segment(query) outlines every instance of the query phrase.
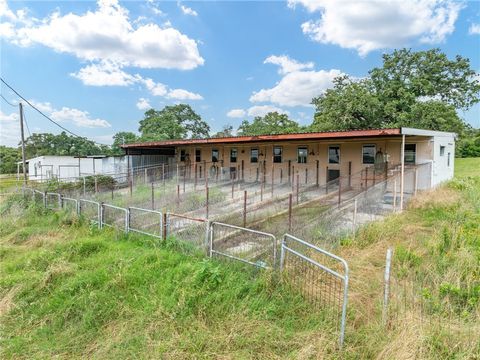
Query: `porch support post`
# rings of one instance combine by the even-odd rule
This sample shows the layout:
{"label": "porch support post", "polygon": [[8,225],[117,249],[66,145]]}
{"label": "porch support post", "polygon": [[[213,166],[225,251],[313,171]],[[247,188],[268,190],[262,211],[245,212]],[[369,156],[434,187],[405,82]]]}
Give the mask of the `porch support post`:
{"label": "porch support post", "polygon": [[405,164],[404,157],[405,139],[405,135],[402,135],[401,150],[401,169],[400,188],[400,211],[404,210],[403,209],[404,201],[404,180]]}

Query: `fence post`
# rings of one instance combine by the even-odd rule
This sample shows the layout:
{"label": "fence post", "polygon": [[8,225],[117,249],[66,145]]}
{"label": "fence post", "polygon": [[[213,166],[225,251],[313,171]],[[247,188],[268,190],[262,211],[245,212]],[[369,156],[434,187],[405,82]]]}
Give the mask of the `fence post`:
{"label": "fence post", "polygon": [[299,203],[299,174],[297,174],[296,192],[296,202],[298,206]]}
{"label": "fence post", "polygon": [[162,237],[165,242],[167,238],[167,223],[168,219],[167,217],[167,213],[165,210],[163,213],[163,221]]}
{"label": "fence post", "polygon": [[329,178],[328,179],[329,168],[330,167],[326,166],[326,185],[325,190],[327,195],[328,194]]}
{"label": "fence post", "polygon": [[144,171],[144,184],[148,183],[147,182],[147,168],[145,168]]}
{"label": "fence post", "polygon": [[356,229],[357,215],[357,199],[354,199],[354,206],[353,219],[352,224],[353,222],[353,227],[352,232],[353,230],[353,236],[355,236]]}
{"label": "fence post", "polygon": [[247,209],[247,192],[245,189],[244,194],[243,212],[243,227],[246,227],[246,223]]}
{"label": "fence post", "polygon": [[99,228],[101,229],[103,228],[104,218],[104,202],[102,202],[100,203],[99,212]]}
{"label": "fence post", "polygon": [[155,209],[154,198],[154,184],[152,181],[151,186],[151,205],[153,211]]}
{"label": "fence post", "polygon": [[177,203],[180,203],[180,185],[177,184]]}
{"label": "fence post", "polygon": [[129,234],[130,222],[130,207],[127,207],[125,215],[125,233]]}
{"label": "fence post", "polygon": [[186,183],[186,167],[184,164],[183,169],[183,193],[185,193]]}
{"label": "fence post", "polygon": [[339,207],[341,203],[341,184],[342,180],[340,177],[338,180],[338,203]]}
{"label": "fence post", "polygon": [[397,191],[397,181],[395,176],[394,183],[393,200],[393,210],[395,213],[396,209],[396,205]]}
{"label": "fence post", "polygon": [[196,191],[197,183],[197,163],[195,163],[194,166],[194,173],[195,171],[194,180],[194,191]]}
{"label": "fence post", "polygon": [[293,195],[291,192],[289,195],[288,213],[288,231],[291,232],[292,228],[292,207]]}
{"label": "fence post", "polygon": [[388,307],[390,290],[390,269],[391,267],[392,249],[390,248],[387,249],[386,257],[386,261],[384,277],[384,294],[383,305],[382,318],[384,326],[387,324]]}
{"label": "fence post", "polygon": [[84,175],[83,180],[83,194],[85,198],[86,195],[86,180]]}
{"label": "fence post", "polygon": [[351,184],[352,168],[352,163],[353,162],[349,161],[348,168],[348,187],[351,188]]}
{"label": "fence post", "polygon": [[206,225],[205,242],[205,246],[207,254],[205,255],[210,256],[210,225],[211,227],[210,222],[208,219],[205,223]]}
{"label": "fence post", "polygon": [[305,171],[305,184],[308,184],[308,168],[306,168]]}
{"label": "fence post", "polygon": [[414,173],[414,195],[417,195],[417,190],[418,176],[417,169],[415,166]]}
{"label": "fence post", "polygon": [[62,209],[63,207],[63,196],[60,194],[58,194],[58,203],[59,209]]}
{"label": "fence post", "polygon": [[319,184],[319,160],[316,160],[316,185],[318,188]]}
{"label": "fence post", "polygon": [[206,187],[206,217],[208,220],[209,216],[209,187]]}
{"label": "fence post", "polygon": [[284,251],[285,236],[283,236],[281,242],[281,247],[280,262],[279,266],[280,274],[283,271],[285,258],[285,249]]}
{"label": "fence post", "polygon": [[368,189],[368,168],[369,167],[365,168],[365,188]]}
{"label": "fence post", "polygon": [[262,203],[263,200],[263,183],[264,185],[263,180],[260,185],[260,199]]}
{"label": "fence post", "polygon": [[94,179],[94,183],[95,193],[99,192],[98,191],[98,183],[97,176],[95,176]]}
{"label": "fence post", "polygon": [[44,208],[47,208],[47,194],[46,190],[43,194],[43,202]]}

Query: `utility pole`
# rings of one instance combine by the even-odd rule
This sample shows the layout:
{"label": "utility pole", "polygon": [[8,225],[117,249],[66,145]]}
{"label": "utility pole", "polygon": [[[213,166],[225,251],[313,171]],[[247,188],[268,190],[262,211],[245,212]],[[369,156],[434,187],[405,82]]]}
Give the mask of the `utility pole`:
{"label": "utility pole", "polygon": [[21,135],[22,153],[23,171],[24,183],[25,187],[27,183],[26,166],[25,149],[24,129],[23,120],[23,106],[22,102],[19,102],[20,123]]}

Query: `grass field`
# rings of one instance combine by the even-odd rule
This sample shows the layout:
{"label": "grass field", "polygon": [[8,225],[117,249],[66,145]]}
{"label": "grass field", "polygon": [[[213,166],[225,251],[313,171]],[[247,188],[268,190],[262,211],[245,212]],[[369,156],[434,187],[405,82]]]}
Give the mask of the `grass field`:
{"label": "grass field", "polygon": [[[480,353],[480,177],[469,177],[478,174],[480,159],[457,159],[457,179],[434,191],[422,193],[412,200],[405,211],[364,227],[352,238],[344,238],[337,253],[349,261],[351,274],[346,343],[343,352],[336,350],[337,338],[321,313],[295,292],[281,285],[276,275],[213,260],[206,260],[189,248],[173,241],[159,245],[144,237],[128,236],[107,230],[101,231],[65,214],[54,214],[35,207],[27,207],[18,199],[8,199],[0,205],[0,358],[11,359],[54,358],[66,359],[79,358],[119,359],[123,358],[208,359],[415,359],[479,359]],[[405,316],[393,317],[386,327],[382,321],[383,274],[386,248],[394,248],[392,275],[403,279],[405,286],[420,289],[419,299],[399,303]],[[417,300],[428,301],[429,310],[420,314],[415,306]],[[398,300],[392,287],[392,306]]]}
{"label": "grass field", "polygon": [[480,158],[455,158],[455,177],[476,176],[480,176]]}

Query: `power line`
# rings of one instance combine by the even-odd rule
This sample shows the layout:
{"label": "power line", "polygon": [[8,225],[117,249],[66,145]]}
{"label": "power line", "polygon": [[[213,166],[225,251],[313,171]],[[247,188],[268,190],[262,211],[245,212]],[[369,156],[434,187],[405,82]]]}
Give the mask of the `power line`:
{"label": "power line", "polygon": [[105,144],[99,143],[76,134],[61,125],[57,122],[52,119],[40,110],[35,106],[19,93],[2,78],[0,77],[1,82],[3,83],[11,90],[23,100],[31,107],[48,120],[66,132],[74,136],[79,138],[86,139],[93,142],[94,144],[104,146],[110,146]]}
{"label": "power line", "polygon": [[11,106],[16,108],[18,106],[11,103],[0,93],[0,97],[8,104]]}

